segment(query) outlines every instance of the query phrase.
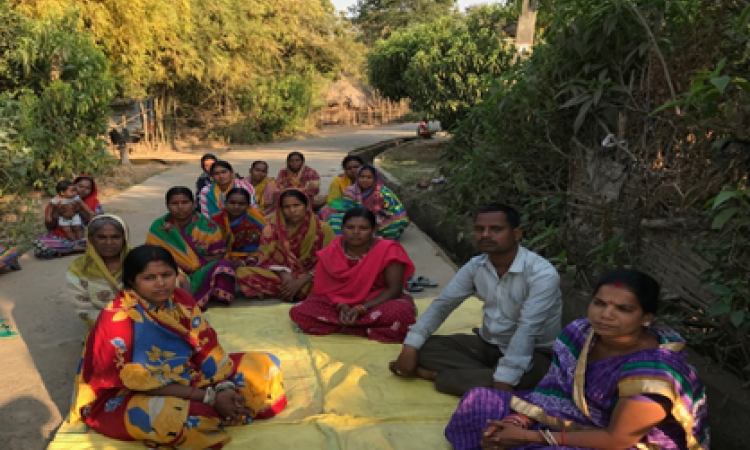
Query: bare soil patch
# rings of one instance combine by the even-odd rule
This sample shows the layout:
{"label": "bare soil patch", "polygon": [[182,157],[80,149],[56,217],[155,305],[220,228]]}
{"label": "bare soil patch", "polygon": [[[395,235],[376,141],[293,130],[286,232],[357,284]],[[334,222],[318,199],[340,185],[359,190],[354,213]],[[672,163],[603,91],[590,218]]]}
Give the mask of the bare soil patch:
{"label": "bare soil patch", "polygon": [[380,165],[406,186],[412,187],[423,181],[432,187],[431,181],[441,177],[440,168],[440,161],[442,150],[449,138],[437,137],[433,139],[417,140],[388,149],[378,157]]}

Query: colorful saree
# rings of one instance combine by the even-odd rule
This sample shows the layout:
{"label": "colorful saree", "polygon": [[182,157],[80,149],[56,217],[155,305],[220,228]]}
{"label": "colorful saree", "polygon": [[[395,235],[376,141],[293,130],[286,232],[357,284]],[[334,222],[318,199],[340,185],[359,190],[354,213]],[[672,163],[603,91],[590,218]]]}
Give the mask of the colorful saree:
{"label": "colorful saree", "polygon": [[304,333],[316,335],[327,335],[333,333],[351,334],[382,342],[402,343],[410,326],[416,322],[416,307],[411,297],[402,293],[399,297],[386,301],[371,309],[353,325],[343,325],[340,320],[337,304],[357,305],[362,304],[376,297],[386,288],[385,269],[394,264],[404,265],[404,281],[414,273],[414,266],[403,247],[398,242],[382,239],[378,239],[367,253],[360,260],[347,257],[343,247],[343,238],[339,237],[323,250],[319,251],[312,293],[306,300],[290,309],[290,317]]}
{"label": "colorful saree", "polygon": [[200,213],[209,220],[214,215],[219,213],[224,209],[225,197],[226,192],[234,188],[240,188],[244,189],[250,194],[251,206],[256,206],[255,191],[252,185],[248,180],[235,178],[234,183],[224,191],[220,189],[217,183],[213,182],[207,185],[200,191],[198,200],[200,207]]}
{"label": "colorful saree", "polygon": [[20,270],[21,267],[18,261],[19,256],[18,252],[15,248],[9,247],[0,247],[0,263],[4,264],[6,269],[15,270]]}
{"label": "colorful saree", "polygon": [[256,201],[259,209],[264,216],[269,216],[274,212],[275,208],[274,195],[277,191],[277,188],[275,179],[271,177],[266,177],[261,183],[254,185]]}
{"label": "colorful saree", "polygon": [[331,183],[327,196],[327,204],[320,210],[319,215],[323,220],[327,220],[331,216],[344,209],[343,198],[345,190],[352,185],[352,182],[345,173],[337,176]]}
{"label": "colorful saree", "polygon": [[246,213],[234,221],[230,220],[229,215],[226,210],[213,216],[211,220],[219,226],[226,243],[227,253],[227,257],[235,266],[248,265],[254,265],[257,261],[257,254],[259,250],[261,233],[266,223],[265,219],[257,208],[251,206]]}
{"label": "colorful saree", "polygon": [[312,202],[320,191],[320,177],[318,172],[306,165],[303,165],[299,172],[295,173],[285,168],[280,170],[276,182],[278,191],[282,191],[293,188],[300,190],[306,194]]}
{"label": "colorful saree", "polygon": [[[69,267],[66,277],[69,300],[78,316],[91,328],[94,324],[100,312],[112,301],[122,288],[122,269],[115,273],[110,272],[99,255],[91,244],[87,243],[86,250],[84,254],[73,261]],[[127,226],[120,217],[109,214],[95,216],[90,223],[103,218],[109,218],[118,221],[125,231],[124,240],[124,248],[120,257],[123,262],[129,251],[129,235]]]}
{"label": "colorful saree", "polygon": [[[35,257],[42,259],[52,259],[56,257],[65,256],[74,252],[77,247],[81,247],[86,245],[86,239],[84,238],[77,241],[73,241],[68,239],[60,226],[56,224],[55,227],[43,235],[35,239],[33,243]],[[94,190],[90,196],[83,200],[87,205],[94,204],[97,206],[92,210],[94,214],[100,214],[104,211],[96,196],[97,189],[94,183]],[[44,214],[47,215],[52,205],[48,204],[45,208]]]}
{"label": "colorful saree", "polygon": [[[280,296],[280,279],[276,272],[289,272],[295,279],[314,269],[317,262],[317,252],[327,246],[334,238],[333,232],[327,224],[315,216],[310,204],[305,218],[302,223],[293,228],[286,225],[286,220],[278,204],[277,211],[272,222],[267,224],[264,228],[261,236],[259,261],[257,267],[239,267],[238,276],[241,289],[246,297],[276,298]],[[299,293],[299,299],[306,297],[311,287],[309,282]]]}
{"label": "colorful saree", "polygon": [[364,192],[357,182],[345,189],[339,212],[328,216],[327,220],[337,235],[341,234],[342,219],[346,212],[358,206],[366,208],[375,214],[378,222],[378,235],[388,239],[398,240],[408,226],[409,220],[403,205],[397,197],[384,183],[379,173],[373,166],[366,165],[360,168],[360,174],[363,169],[368,169],[376,173],[376,181],[374,186]]}
{"label": "colorful saree", "polygon": [[202,449],[219,449],[231,439],[224,429],[225,425],[212,407],[199,402],[174,397],[150,396],[146,392],[174,383],[203,389],[225,380],[233,381],[246,400],[246,406],[255,411],[255,416],[245,422],[273,417],[287,405],[278,358],[268,353],[254,352],[227,354],[220,345],[215,331],[201,314],[200,310],[187,292],[176,289],[172,298],[158,311],[132,290],[123,291],[102,312],[87,338],[75,383],[73,400],[69,422],[74,423],[83,421],[94,430],[111,438],[126,441],[142,441],[151,448],[160,447]]}
{"label": "colorful saree", "polygon": [[[633,397],[637,400],[650,401],[655,397],[663,404],[667,404],[670,413],[666,420],[648,432],[635,449],[684,449],[696,450],[709,448],[709,436],[705,390],[693,367],[686,362],[685,343],[681,336],[666,326],[656,325],[649,328],[661,344],[658,348],[613,357],[587,364],[588,355],[596,337],[587,319],[580,319],[573,322],[562,331],[554,345],[553,363],[548,374],[533,391],[513,395],[507,392],[482,388],[473,389],[465,395],[447,427],[446,436],[456,449],[479,449],[482,433],[490,419],[498,420],[514,412],[519,412],[538,422],[535,428],[578,430],[608,427],[616,403],[621,398]],[[529,445],[518,448],[528,449],[549,448],[536,445]],[[573,447],[554,447],[565,449]]]}
{"label": "colorful saree", "polygon": [[215,223],[198,214],[193,214],[193,219],[183,230],[170,219],[170,214],[164,216],[154,221],[150,228],[145,243],[162,246],[172,254],[181,270],[189,277],[194,298],[203,311],[209,300],[213,299],[229,303],[234,299],[235,291],[235,272],[231,261],[224,259],[208,261],[206,256],[221,255],[226,255],[226,245],[220,229]]}

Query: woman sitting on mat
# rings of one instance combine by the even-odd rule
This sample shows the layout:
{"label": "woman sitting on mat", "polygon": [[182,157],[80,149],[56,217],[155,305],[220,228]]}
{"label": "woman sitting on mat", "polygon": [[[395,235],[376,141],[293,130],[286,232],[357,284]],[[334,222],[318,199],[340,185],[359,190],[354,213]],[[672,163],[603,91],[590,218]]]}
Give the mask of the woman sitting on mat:
{"label": "woman sitting on mat", "polygon": [[555,344],[553,362],[548,374],[533,391],[513,393],[478,387],[466,393],[446,430],[446,436],[455,449],[556,448],[570,449],[577,448],[608,449],[618,448],[707,449],[709,444],[706,397],[704,388],[693,367],[686,362],[685,340],[670,328],[653,322],[659,303],[659,285],[652,277],[633,270],[619,269],[604,275],[588,308],[588,318],[574,321],[562,331]]}
{"label": "woman sitting on mat", "polygon": [[[59,224],[60,212],[60,207],[50,203],[44,209],[45,226],[48,230],[46,234],[38,237],[33,244],[35,257],[42,259],[50,259],[84,251],[86,247],[85,239],[72,240],[67,237],[63,229]],[[79,199],[76,203],[75,207],[85,226],[96,214],[101,214],[103,210],[98,198],[98,191],[97,186],[93,178],[87,175],[79,175],[74,182]]]}
{"label": "woman sitting on mat", "polygon": [[310,290],[317,260],[317,253],[331,242],[335,236],[330,227],[313,214],[311,202],[305,193],[296,189],[288,189],[279,196],[277,211],[272,222],[266,225],[262,232],[260,248],[259,262],[256,267],[239,267],[238,276],[241,289],[247,297],[276,298],[290,302],[294,302],[304,299]]}
{"label": "woman sitting on mat", "polygon": [[382,342],[402,343],[410,326],[415,323],[416,308],[412,298],[402,292],[406,281],[414,272],[414,266],[403,247],[398,242],[375,237],[376,221],[374,213],[362,208],[356,208],[347,212],[343,219],[343,236],[336,239],[327,247],[319,252],[312,294],[303,302],[290,309],[290,317],[306,334],[323,335],[334,333],[351,334]]}
{"label": "woman sitting on mat", "polygon": [[260,243],[260,237],[266,221],[257,208],[251,206],[250,194],[244,188],[232,188],[227,192],[224,209],[219,213],[213,216],[211,220],[219,226],[226,243],[227,257],[233,264],[235,268],[245,266],[254,266],[257,262]]}
{"label": "woman sitting on mat", "polygon": [[186,187],[173,187],[166,193],[167,214],[152,223],[145,242],[163,247],[171,253],[182,271],[188,276],[193,295],[200,308],[205,310],[210,299],[230,303],[235,297],[235,272],[231,261],[224,259],[227,250],[224,239],[218,225],[201,215],[194,212],[194,200],[192,192]]}
{"label": "woman sitting on mat", "polygon": [[364,165],[359,170],[356,182],[345,190],[340,212],[329,216],[328,221],[336,234],[341,234],[341,221],[345,212],[357,206],[364,207],[375,214],[377,221],[377,234],[388,239],[398,240],[410,222],[403,205],[393,192],[385,185],[377,170],[372,165]]}
{"label": "woman sitting on mat", "polygon": [[264,216],[269,217],[275,210],[275,196],[277,192],[276,180],[272,177],[268,177],[269,165],[264,161],[254,161],[251,166],[250,171],[250,181],[255,191],[255,199],[259,209]]}
{"label": "woman sitting on mat", "polygon": [[97,432],[114,439],[126,441],[142,441],[150,448],[220,448],[231,440],[224,427],[273,417],[285,407],[286,401],[278,358],[265,352],[227,353],[221,347],[216,332],[204,318],[191,296],[176,286],[178,267],[171,254],[159,246],[143,245],[132,250],[123,263],[123,281],[125,288],[101,313],[87,339],[76,382],[70,422],[84,422]]}
{"label": "woman sitting on mat", "polygon": [[306,165],[304,155],[299,152],[292,152],[288,154],[286,162],[286,168],[280,170],[277,179],[277,187],[279,191],[283,191],[287,189],[298,189],[304,192],[310,199],[315,210],[315,202],[320,190],[320,177],[317,171]]}
{"label": "woman sitting on mat", "polygon": [[348,155],[343,160],[342,165],[344,172],[333,179],[328,191],[326,206],[320,212],[320,217],[325,220],[331,215],[336,213],[344,209],[343,202],[344,191],[349,187],[353,185],[356,180],[359,170],[365,163],[361,157],[354,155]]}
{"label": "woman sitting on mat", "polygon": [[250,194],[252,207],[256,206],[254,198],[255,194],[254,189],[249,181],[245,179],[238,179],[231,164],[225,161],[218,160],[211,167],[211,174],[212,182],[205,186],[198,194],[198,200],[201,214],[208,219],[222,211],[226,200],[226,196],[229,191],[234,188],[243,188]]}
{"label": "woman sitting on mat", "polygon": [[94,324],[101,310],[107,306],[122,289],[122,272],[123,262],[129,250],[128,245],[129,240],[127,226],[120,217],[109,214],[94,216],[87,229],[87,247],[84,255],[79,257],[70,264],[66,277],[69,298],[78,316],[91,328]]}

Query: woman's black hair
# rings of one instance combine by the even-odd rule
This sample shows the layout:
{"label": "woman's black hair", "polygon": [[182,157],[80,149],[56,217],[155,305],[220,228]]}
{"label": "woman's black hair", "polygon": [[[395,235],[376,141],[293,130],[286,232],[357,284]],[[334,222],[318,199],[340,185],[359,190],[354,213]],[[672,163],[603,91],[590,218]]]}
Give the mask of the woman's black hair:
{"label": "woman's black hair", "polygon": [[360,217],[365,218],[371,225],[373,229],[377,229],[377,220],[375,214],[369,210],[365,208],[359,207],[355,207],[344,214],[342,221],[342,228],[350,219]]}
{"label": "woman's black hair", "polygon": [[288,154],[286,159],[287,163],[293,156],[299,156],[304,164],[305,161],[305,158],[303,154],[300,152],[295,151]]}
{"label": "woman's black hair", "polygon": [[212,176],[215,169],[215,168],[222,167],[227,169],[231,172],[234,172],[234,170],[230,163],[226,161],[222,160],[217,160],[212,166],[210,172]]}
{"label": "woman's black hair", "polygon": [[201,158],[200,162],[201,166],[201,170],[204,170],[204,164],[206,160],[209,160],[218,161],[218,159],[215,155],[210,153],[205,153]]}
{"label": "woman's black hair", "polygon": [[641,307],[645,313],[656,314],[659,308],[660,286],[658,282],[651,276],[639,271],[630,269],[619,268],[607,272],[601,277],[595,287],[594,292],[598,292],[601,287],[611,285],[624,288],[633,293],[638,300]]}
{"label": "woman's black hair", "polygon": [[192,191],[188,188],[183,186],[177,186],[169,189],[165,196],[165,202],[167,205],[173,196],[180,195],[184,195],[188,197],[191,202],[195,202],[194,196]]}
{"label": "woman's black hair", "polygon": [[225,197],[227,201],[233,195],[238,194],[244,196],[249,204],[251,203],[251,199],[250,194],[246,189],[239,187],[234,187],[228,191]]}
{"label": "woman's black hair", "polygon": [[251,169],[253,169],[259,164],[265,164],[267,167],[268,168],[269,166],[267,162],[262,160],[255,160],[251,165]]}
{"label": "woman's black hair", "polygon": [[127,289],[133,289],[136,276],[144,271],[150,262],[163,261],[178,272],[178,267],[171,253],[162,247],[149,244],[144,244],[131,250],[126,257],[123,263],[123,270],[122,274],[124,287]]}
{"label": "woman's black hair", "polygon": [[282,205],[284,200],[289,197],[292,197],[297,199],[306,206],[310,205],[309,204],[309,200],[307,195],[303,192],[299,190],[295,189],[289,189],[284,191],[281,195],[279,199],[279,205]]}
{"label": "woman's black hair", "polygon": [[359,156],[355,155],[348,155],[343,159],[342,164],[342,168],[345,169],[347,164],[352,161],[356,161],[360,163],[360,165],[364,166],[365,164],[364,160]]}

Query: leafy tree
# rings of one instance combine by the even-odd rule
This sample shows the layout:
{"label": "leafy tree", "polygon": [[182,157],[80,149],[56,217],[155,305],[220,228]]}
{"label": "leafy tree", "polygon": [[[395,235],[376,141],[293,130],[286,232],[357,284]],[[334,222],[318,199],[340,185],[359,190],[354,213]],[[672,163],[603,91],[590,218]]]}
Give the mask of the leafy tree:
{"label": "leafy tree", "polygon": [[444,128],[451,128],[466,115],[470,108],[480,103],[497,77],[511,66],[515,51],[506,38],[502,25],[515,19],[518,10],[513,7],[496,5],[472,9],[468,15],[445,16],[432,23],[420,25],[395,32],[389,39],[379,42],[368,56],[368,70],[370,82],[387,97],[396,100],[409,97],[415,110],[423,111],[440,120]]}
{"label": "leafy tree", "polygon": [[[18,9],[34,17],[46,17],[50,12],[63,10],[73,4],[80,12],[80,27],[90,31],[108,58],[113,73],[117,78],[119,95],[127,97],[154,96],[163,104],[170,101],[181,106],[178,115],[208,128],[216,125],[215,133],[230,128],[245,128],[246,132],[232,133],[236,136],[270,137],[263,129],[277,133],[289,131],[303,123],[299,118],[300,110],[307,114],[310,108],[307,98],[314,98],[323,81],[332,79],[341,71],[358,72],[363,60],[363,47],[356,43],[344,20],[337,15],[329,1],[267,0],[116,0],[105,2],[90,0],[19,0]],[[297,86],[290,91],[299,92],[303,82],[306,94],[300,96],[290,95],[285,86]],[[255,109],[285,103],[289,108]],[[289,105],[298,100],[302,103]]]}
{"label": "leafy tree", "polygon": [[412,25],[428,23],[456,11],[456,0],[358,0],[356,4],[348,9],[353,23],[361,30],[363,40],[368,43],[373,43],[379,39],[386,39],[395,31]]}
{"label": "leafy tree", "polygon": [[5,36],[10,48],[4,55],[3,64],[6,69],[0,76],[0,83],[10,87],[0,98],[0,122],[3,126],[5,145],[0,145],[0,170],[23,182],[7,183],[0,188],[20,189],[24,184],[49,188],[62,178],[69,178],[83,171],[94,172],[111,162],[105,143],[100,137],[106,129],[109,101],[114,93],[114,81],[108,73],[106,57],[95,47],[90,35],[77,31],[78,17],[74,14],[34,21],[6,10],[0,10],[0,15],[16,25],[14,33]]}

